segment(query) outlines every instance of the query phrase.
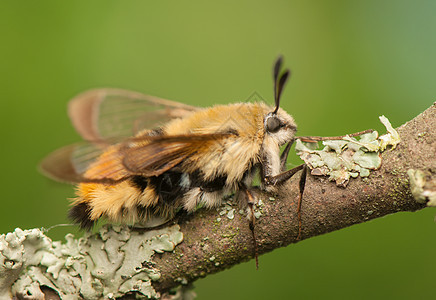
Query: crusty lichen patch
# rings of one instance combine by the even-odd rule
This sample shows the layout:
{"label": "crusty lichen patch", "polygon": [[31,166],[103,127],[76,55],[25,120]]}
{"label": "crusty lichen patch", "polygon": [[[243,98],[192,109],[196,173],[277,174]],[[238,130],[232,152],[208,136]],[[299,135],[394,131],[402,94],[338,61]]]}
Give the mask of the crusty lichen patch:
{"label": "crusty lichen patch", "polygon": [[151,298],[159,298],[159,294],[153,289],[151,282],[160,279],[160,274],[152,260],[153,254],[174,250],[175,246],[182,242],[183,236],[179,226],[175,225],[160,229],[143,232],[131,231],[127,226],[105,225],[95,234],[87,234],[82,238],[76,239],[70,234],[66,236],[66,243],[52,242],[40,229],[22,230],[18,228],[13,232],[0,235],[0,299],[10,299],[12,295],[20,294],[30,296],[30,299],[43,299],[42,286],[47,287],[57,292],[61,299],[65,300],[82,298],[87,299],[113,299],[129,292],[136,292]]}
{"label": "crusty lichen patch", "polygon": [[351,178],[359,177],[368,177],[371,170],[378,169],[381,165],[381,153],[386,150],[389,145],[393,150],[400,141],[400,137],[396,130],[392,127],[387,117],[381,116],[380,120],[385,126],[387,130],[386,134],[379,136],[377,131],[361,135],[358,139],[347,136],[340,140],[331,140],[323,141],[323,149],[318,150],[318,143],[303,142],[297,138],[296,143],[296,150],[301,159],[309,166],[312,175],[325,176],[329,176],[329,180],[335,181],[338,186],[346,186]]}
{"label": "crusty lichen patch", "polygon": [[427,206],[436,206],[436,178],[434,174],[429,170],[422,170],[408,169],[407,173],[409,177],[410,187],[411,192],[417,202],[422,203],[427,203]]}

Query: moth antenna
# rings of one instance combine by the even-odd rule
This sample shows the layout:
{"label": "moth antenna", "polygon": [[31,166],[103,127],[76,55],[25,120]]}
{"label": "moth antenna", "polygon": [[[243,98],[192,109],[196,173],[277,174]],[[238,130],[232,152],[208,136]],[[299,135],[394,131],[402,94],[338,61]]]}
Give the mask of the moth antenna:
{"label": "moth antenna", "polygon": [[283,57],[281,56],[279,56],[274,64],[273,69],[273,75],[275,88],[277,85],[277,81],[279,73],[283,63]]}
{"label": "moth antenna", "polygon": [[291,72],[287,69],[281,76],[278,83],[278,89],[277,94],[278,92],[276,103],[276,107],[274,113],[276,113],[279,107],[281,94],[283,90],[283,88],[289,77],[290,73]]}
{"label": "moth antenna", "polygon": [[273,67],[273,72],[274,90],[274,96],[276,107],[278,107],[278,103],[277,102],[278,98],[277,95],[278,79],[280,70],[282,66],[283,61],[283,57],[281,56],[279,56],[276,61]]}
{"label": "moth antenna", "polygon": [[274,85],[275,111],[274,109],[273,114],[276,114],[280,105],[280,99],[283,88],[290,74],[290,69],[286,69],[279,77],[280,70],[282,66],[283,61],[283,57],[281,55],[276,61],[274,65],[273,71]]}

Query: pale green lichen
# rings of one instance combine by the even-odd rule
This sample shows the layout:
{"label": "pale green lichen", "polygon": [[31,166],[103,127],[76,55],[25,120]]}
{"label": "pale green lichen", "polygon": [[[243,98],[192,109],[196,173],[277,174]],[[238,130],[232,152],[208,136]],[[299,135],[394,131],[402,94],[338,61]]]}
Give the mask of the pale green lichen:
{"label": "pale green lichen", "polygon": [[322,150],[318,149],[318,143],[303,142],[297,138],[296,145],[296,150],[301,159],[309,166],[312,175],[323,176],[329,176],[329,180],[334,181],[340,186],[346,186],[351,178],[362,177],[368,177],[371,170],[377,170],[381,165],[381,152],[385,151],[389,145],[393,150],[400,141],[399,135],[385,116],[381,116],[380,120],[385,126],[388,133],[379,137],[377,131],[361,135],[358,139],[347,136],[340,140],[328,140],[321,142],[324,146]]}
{"label": "pale green lichen", "polygon": [[[234,219],[236,209],[232,207],[237,205],[236,204],[234,201],[234,195],[230,195],[232,196],[229,196],[227,201],[225,202],[219,207],[217,209],[218,212],[221,217],[225,216],[229,219],[231,220]],[[220,222],[221,220],[220,216],[218,219],[217,217],[217,222]]]}
{"label": "pale green lichen", "polygon": [[234,215],[235,209],[231,209],[227,214],[227,218],[231,220],[234,219]]}
{"label": "pale green lichen", "polygon": [[144,232],[132,231],[126,226],[105,225],[95,234],[87,234],[82,238],[76,240],[72,235],[66,235],[66,243],[52,242],[40,229],[22,230],[17,228],[14,232],[0,235],[0,299],[10,299],[11,295],[20,294],[29,296],[33,299],[44,298],[40,286],[45,286],[57,292],[62,299],[67,300],[82,297],[86,299],[113,299],[129,292],[136,292],[150,298],[159,298],[159,294],[153,289],[151,282],[160,279],[159,271],[152,262],[153,253],[161,253],[165,251],[173,251],[176,245],[182,242],[183,236],[178,225]]}
{"label": "pale green lichen", "polygon": [[428,170],[420,170],[408,169],[407,173],[409,177],[410,189],[412,194],[417,202],[422,203],[427,203],[427,206],[436,206],[436,177]]}
{"label": "pale green lichen", "polygon": [[380,139],[380,147],[381,151],[384,151],[388,146],[392,146],[392,149],[394,149],[401,139],[398,133],[391,125],[388,119],[384,116],[379,116],[380,120],[386,128],[388,132],[387,134],[380,136],[379,141]]}
{"label": "pale green lichen", "polygon": [[162,295],[161,299],[164,300],[191,300],[195,299],[197,295],[196,294],[193,290],[192,291],[193,287],[192,285],[184,285],[188,283],[186,278],[180,278],[180,283],[183,285],[174,289],[169,293]]}
{"label": "pale green lichen", "polygon": [[260,198],[256,204],[255,204],[253,208],[254,210],[254,216],[257,220],[258,219],[262,216],[263,213],[264,203]]}

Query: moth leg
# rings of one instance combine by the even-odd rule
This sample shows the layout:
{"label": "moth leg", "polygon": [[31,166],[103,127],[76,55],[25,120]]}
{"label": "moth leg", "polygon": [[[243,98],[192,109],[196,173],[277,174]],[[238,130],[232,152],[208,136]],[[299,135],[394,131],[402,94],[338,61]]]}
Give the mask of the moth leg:
{"label": "moth leg", "polygon": [[264,180],[265,185],[272,186],[283,183],[284,182],[291,178],[296,173],[301,170],[305,167],[305,163],[296,167],[286,171],[274,176],[270,175],[264,175],[263,182]]}
{"label": "moth leg", "polygon": [[305,187],[306,180],[307,174],[307,167],[308,166],[304,165],[300,178],[299,185],[299,196],[297,208],[298,227],[298,231],[297,240],[300,240],[301,236],[302,227],[301,212],[301,208],[303,195]]}
{"label": "moth leg", "polygon": [[299,182],[299,196],[297,208],[298,230],[297,241],[301,238],[302,225],[301,216],[301,209],[302,201],[305,185],[307,174],[307,166],[303,164],[294,168],[281,173],[275,176],[265,176],[264,181],[266,185],[276,185],[282,183],[290,178],[301,169],[302,171]]}
{"label": "moth leg", "polygon": [[258,269],[258,247],[257,240],[254,229],[255,229],[255,221],[254,210],[255,200],[252,194],[249,189],[245,186],[241,184],[240,189],[243,193],[244,192],[246,199],[248,207],[248,215],[247,215],[249,222],[249,227],[252,233],[254,245],[254,254],[256,265],[256,269]]}
{"label": "moth leg", "polygon": [[280,165],[281,171],[285,171],[286,169],[286,164],[289,152],[295,140],[296,139],[292,139],[286,146],[282,153],[280,157]]}

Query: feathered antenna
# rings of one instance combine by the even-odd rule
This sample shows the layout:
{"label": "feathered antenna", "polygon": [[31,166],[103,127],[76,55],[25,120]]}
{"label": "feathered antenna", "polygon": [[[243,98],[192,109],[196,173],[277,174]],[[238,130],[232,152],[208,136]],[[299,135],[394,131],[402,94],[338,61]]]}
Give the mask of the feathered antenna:
{"label": "feathered antenna", "polygon": [[288,69],[287,69],[280,75],[279,76],[283,61],[283,57],[279,56],[276,61],[273,68],[274,90],[275,105],[276,105],[275,109],[272,114],[276,114],[280,105],[280,99],[283,88],[290,74],[290,70]]}

